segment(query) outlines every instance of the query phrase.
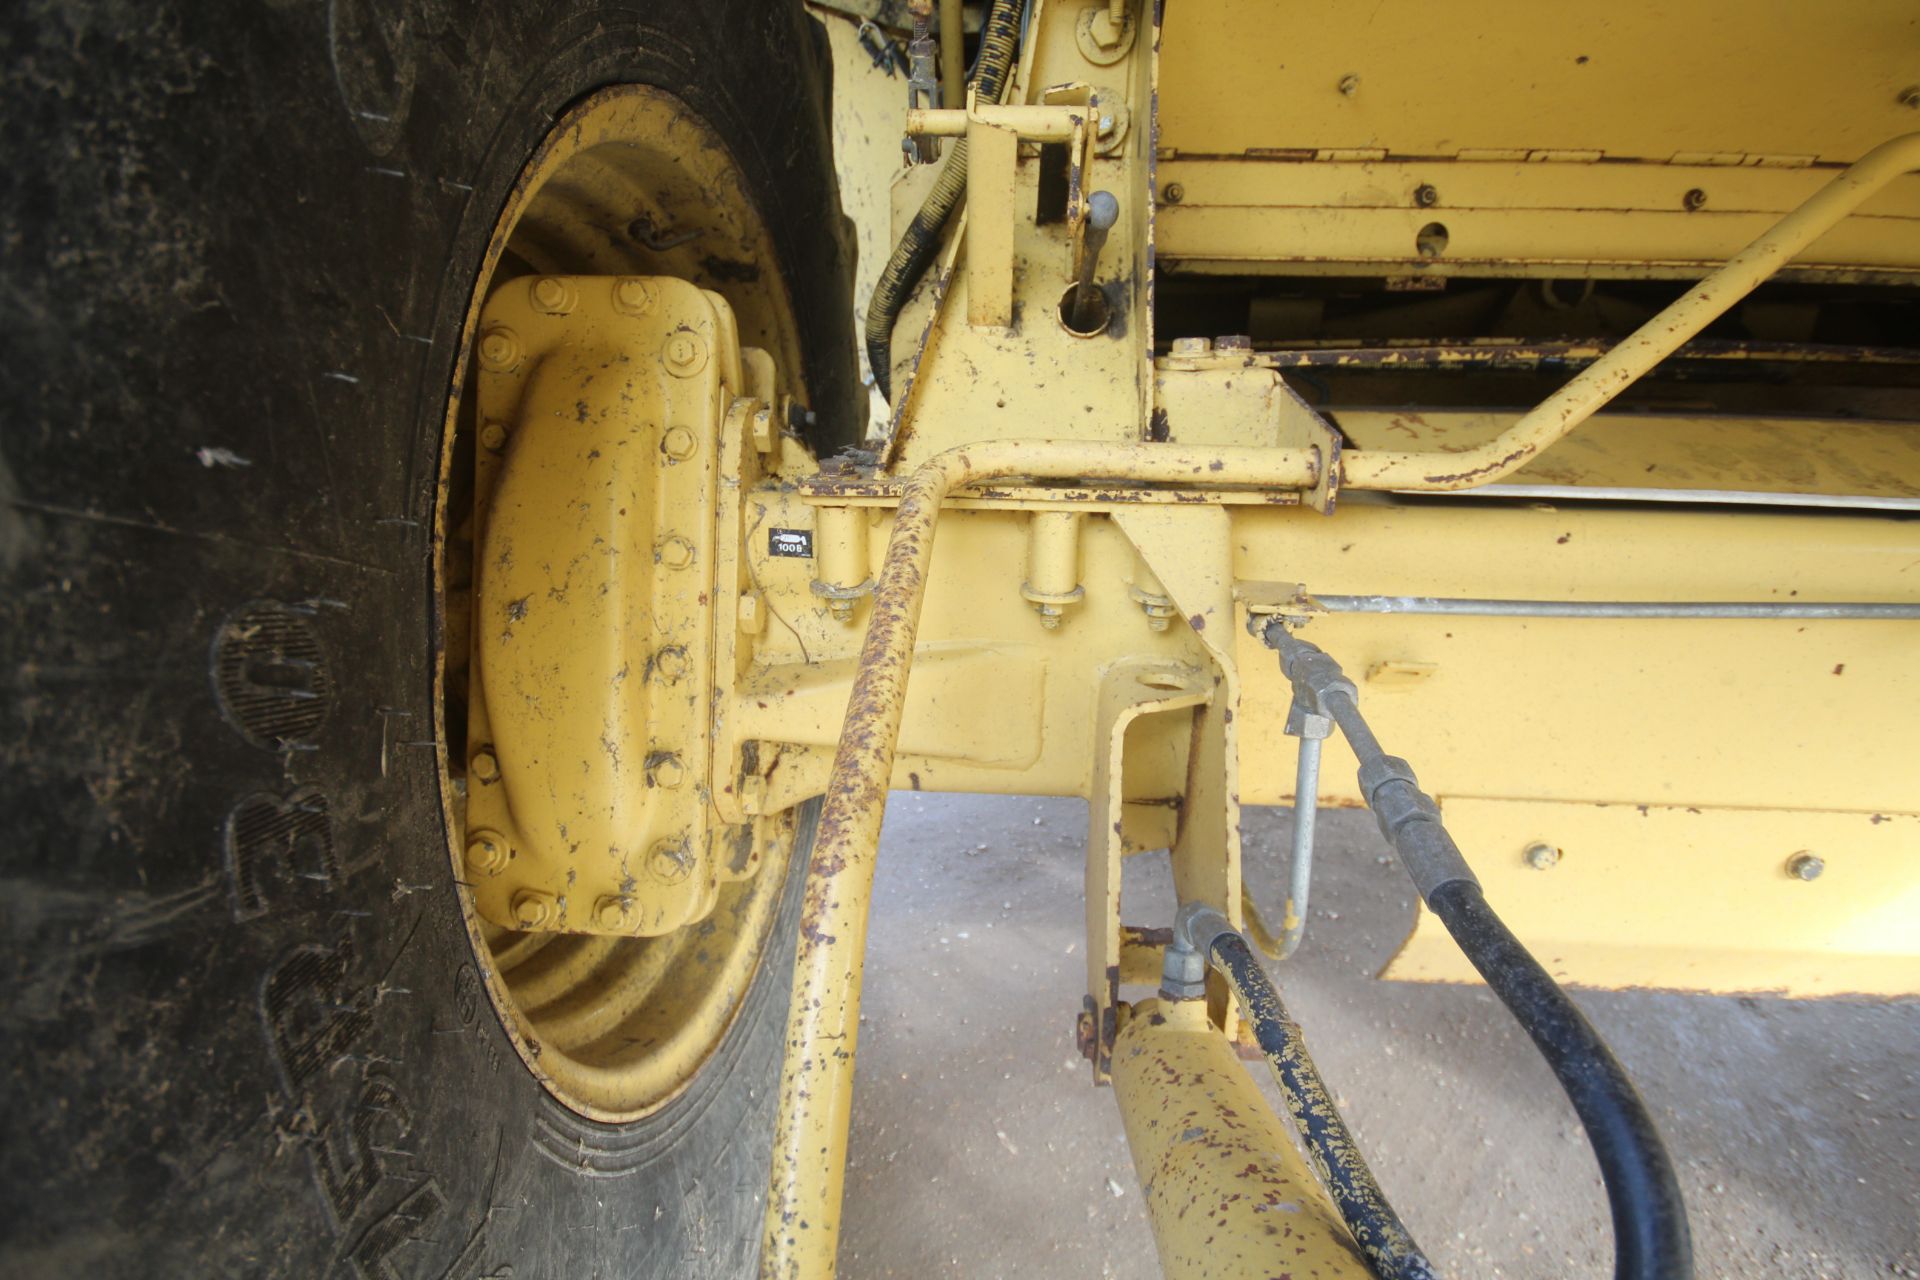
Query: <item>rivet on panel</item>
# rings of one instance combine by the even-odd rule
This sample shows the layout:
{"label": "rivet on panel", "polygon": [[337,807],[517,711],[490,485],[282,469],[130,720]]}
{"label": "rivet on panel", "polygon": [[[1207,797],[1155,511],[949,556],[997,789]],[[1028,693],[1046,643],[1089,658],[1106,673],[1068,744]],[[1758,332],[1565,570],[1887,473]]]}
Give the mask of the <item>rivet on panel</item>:
{"label": "rivet on panel", "polygon": [[1802,851],[1789,858],[1786,865],[1787,872],[1792,877],[1802,881],[1811,881],[1818,878],[1824,872],[1824,859],[1808,851]]}
{"label": "rivet on panel", "polygon": [[1543,842],[1536,842],[1526,849],[1524,856],[1527,865],[1533,869],[1542,870],[1552,868],[1560,861],[1562,854],[1559,848]]}

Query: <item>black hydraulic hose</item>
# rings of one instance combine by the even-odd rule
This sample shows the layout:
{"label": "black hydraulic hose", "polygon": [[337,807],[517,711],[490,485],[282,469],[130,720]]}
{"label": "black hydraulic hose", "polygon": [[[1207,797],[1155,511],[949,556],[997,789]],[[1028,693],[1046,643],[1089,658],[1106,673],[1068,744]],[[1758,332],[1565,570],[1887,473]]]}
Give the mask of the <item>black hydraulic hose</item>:
{"label": "black hydraulic hose", "polygon": [[1210,960],[1228,980],[1253,1027],[1259,1044],[1277,1078],[1296,1129],[1323,1185],[1328,1191],[1372,1271],[1383,1280],[1434,1280],[1436,1273],[1380,1189],[1312,1061],[1299,1025],[1291,1020],[1277,990],[1240,934],[1225,931],[1212,940]]}
{"label": "black hydraulic hose", "polygon": [[1692,1275],[1690,1234],[1680,1190],[1656,1128],[1625,1071],[1591,1024],[1493,911],[1476,883],[1455,880],[1437,888],[1427,901],[1480,974],[1522,1025],[1552,1068],[1582,1122],[1602,1172],[1614,1228],[1617,1277],[1681,1280]]}
{"label": "black hydraulic hose", "polygon": [[[883,399],[890,401],[891,335],[907,298],[936,255],[943,228],[964,194],[967,180],[967,140],[963,137],[952,140],[944,165],[922,205],[898,243],[877,282],[868,307],[865,329],[865,344],[871,371]],[[982,30],[973,81],[979,102],[998,103],[1009,79],[1018,38],[1022,0],[996,0]]]}
{"label": "black hydraulic hose", "polygon": [[1277,618],[1264,631],[1295,691],[1336,722],[1360,762],[1359,789],[1422,896],[1476,968],[1541,1050],[1579,1116],[1600,1167],[1615,1228],[1615,1280],[1691,1280],[1692,1268],[1690,1233],[1677,1179],[1652,1119],[1622,1067],[1574,1003],[1500,920],[1441,821],[1437,804],[1420,789],[1407,761],[1386,754],[1359,711],[1356,690],[1335,661],[1317,647],[1292,637]]}

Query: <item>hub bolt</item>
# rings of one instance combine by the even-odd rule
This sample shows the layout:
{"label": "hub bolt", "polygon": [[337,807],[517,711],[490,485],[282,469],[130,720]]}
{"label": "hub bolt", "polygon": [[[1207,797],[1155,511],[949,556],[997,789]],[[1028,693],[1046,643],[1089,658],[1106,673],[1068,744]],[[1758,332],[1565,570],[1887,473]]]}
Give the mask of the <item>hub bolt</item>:
{"label": "hub bolt", "polygon": [[621,277],[615,282],[613,298],[616,309],[627,314],[642,315],[652,310],[655,300],[655,294],[652,285],[643,277]]}
{"label": "hub bolt", "polygon": [[519,891],[514,897],[511,905],[512,915],[517,927],[523,930],[537,929],[548,923],[556,914],[556,904],[552,896],[541,891],[528,889]]}
{"label": "hub bolt", "polygon": [[607,932],[625,932],[633,926],[633,899],[625,896],[604,896],[596,903],[594,918],[596,927]]}
{"label": "hub bolt", "polygon": [[703,369],[706,359],[706,347],[698,336],[688,329],[681,329],[672,334],[667,340],[664,350],[664,356],[668,369],[679,376],[691,376]]}
{"label": "hub bolt", "polygon": [[473,756],[470,767],[472,775],[481,782],[490,784],[498,781],[500,774],[496,757],[488,751],[482,750]]}
{"label": "hub bolt", "polygon": [[691,543],[685,538],[678,535],[668,535],[657,542],[655,555],[658,562],[672,569],[683,569],[692,564],[695,552]]}
{"label": "hub bolt", "polygon": [[482,336],[479,346],[479,354],[483,368],[495,372],[510,372],[519,365],[522,354],[520,341],[512,330],[502,326],[490,329]]}
{"label": "hub bolt", "polygon": [[1824,872],[1824,859],[1810,852],[1803,851],[1794,855],[1787,861],[1786,868],[1789,875],[1803,881],[1811,881],[1816,879]]}
{"label": "hub bolt", "polygon": [[684,649],[676,646],[661,649],[655,656],[654,663],[655,670],[667,683],[676,683],[685,677],[688,671],[687,657]]}
{"label": "hub bolt", "polygon": [[1523,857],[1530,868],[1541,870],[1550,869],[1560,861],[1562,855],[1560,848],[1541,842],[1528,846]]}
{"label": "hub bolt", "polygon": [[696,447],[696,440],[693,432],[684,426],[677,425],[669,428],[662,436],[661,449],[669,457],[676,460],[684,460],[692,456]]}
{"label": "hub bolt", "polygon": [[499,452],[504,449],[508,434],[505,425],[497,421],[488,421],[481,428],[479,434],[479,443],[490,452]]}
{"label": "hub bolt", "polygon": [[679,787],[684,781],[686,770],[678,755],[670,752],[658,753],[649,760],[647,774],[648,780],[653,786],[664,789],[673,789]]}
{"label": "hub bolt", "polygon": [[649,867],[653,874],[666,884],[675,884],[685,879],[691,871],[692,859],[684,841],[663,840],[653,846],[649,856]]}
{"label": "hub bolt", "polygon": [[557,277],[541,277],[533,283],[530,290],[530,296],[535,308],[548,314],[565,315],[574,308],[576,301],[574,290],[566,281]]}
{"label": "hub bolt", "polygon": [[466,853],[466,865],[470,872],[480,875],[493,876],[503,870],[509,860],[507,847],[503,839],[494,832],[483,831],[476,833],[470,838]]}

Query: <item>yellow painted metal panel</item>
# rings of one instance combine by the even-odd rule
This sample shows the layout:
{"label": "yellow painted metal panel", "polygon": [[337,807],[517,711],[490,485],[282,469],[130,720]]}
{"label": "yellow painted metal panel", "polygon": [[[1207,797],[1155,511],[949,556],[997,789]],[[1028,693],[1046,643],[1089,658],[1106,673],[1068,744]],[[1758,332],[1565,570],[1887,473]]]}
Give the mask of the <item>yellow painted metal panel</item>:
{"label": "yellow painted metal panel", "polygon": [[1161,45],[1161,148],[1228,156],[1256,148],[1384,148],[1399,155],[1448,156],[1466,149],[1601,151],[1610,157],[1670,158],[1679,153],[1794,156],[1848,163],[1885,138],[1912,128],[1914,111],[1900,101],[1920,57],[1920,18],[1905,0],[1856,0],[1819,6],[1790,0],[1717,0],[1687,4],[1631,0],[1596,8],[1497,0],[1443,9],[1414,0],[1352,5],[1333,0],[1212,0],[1207,4],[1168,5]]}
{"label": "yellow painted metal panel", "polygon": [[[1502,916],[1551,974],[1565,982],[1610,987],[1669,987],[1722,992],[1775,992],[1803,996],[1851,993],[1908,994],[1920,988],[1920,959],[1914,922],[1920,915],[1920,815],[1629,805],[1570,805],[1442,798],[1444,818]],[[1423,909],[1412,935],[1382,976],[1429,981],[1475,981],[1473,970],[1436,918]],[[1817,879],[1803,880],[1788,870],[1796,855],[1816,856],[1824,863]],[[1537,870],[1523,854],[1537,842],[1559,849],[1559,861]]]}

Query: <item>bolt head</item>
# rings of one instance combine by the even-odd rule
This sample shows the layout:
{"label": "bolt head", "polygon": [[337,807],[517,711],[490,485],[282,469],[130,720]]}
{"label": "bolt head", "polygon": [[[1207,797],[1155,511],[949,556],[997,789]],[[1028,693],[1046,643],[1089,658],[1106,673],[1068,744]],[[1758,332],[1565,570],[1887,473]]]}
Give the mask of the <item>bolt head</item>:
{"label": "bolt head", "polygon": [[609,932],[621,932],[630,928],[633,921],[633,898],[623,896],[605,896],[599,899],[595,906],[594,919],[597,929]]}
{"label": "bolt head", "polygon": [[685,426],[676,425],[669,428],[663,434],[660,448],[668,457],[677,460],[684,460],[692,456],[696,448],[697,442],[693,432]]}
{"label": "bolt head", "polygon": [[667,535],[656,544],[655,554],[657,562],[673,569],[684,569],[692,564],[695,556],[695,549],[687,539],[678,535]]}
{"label": "bolt head", "polygon": [[490,751],[480,751],[473,756],[470,763],[470,772],[479,782],[491,784],[499,780],[500,774],[497,759]]}
{"label": "bolt head", "polygon": [[654,845],[649,855],[648,865],[651,872],[664,883],[675,884],[687,878],[692,869],[693,859],[684,841],[662,840]]}
{"label": "bolt head", "polygon": [[665,344],[663,354],[667,366],[675,375],[690,376],[700,371],[704,366],[706,358],[706,347],[699,337],[690,330],[682,329],[670,335]]}
{"label": "bolt head", "polygon": [[1188,357],[1207,355],[1212,349],[1211,339],[1204,337],[1182,337],[1173,339],[1170,344],[1169,350],[1171,355]]}
{"label": "bolt head", "polygon": [[689,667],[686,651],[677,645],[660,649],[654,656],[654,669],[659,676],[669,683],[676,683],[687,675]]}
{"label": "bolt head", "polygon": [[1184,198],[1184,188],[1181,183],[1167,183],[1162,192],[1162,199],[1165,204],[1180,204]]}
{"label": "bolt head", "polygon": [[523,930],[537,929],[548,923],[555,915],[555,904],[552,896],[536,890],[522,890],[512,899],[511,912],[516,925]]}
{"label": "bolt head", "polygon": [[1433,185],[1424,183],[1416,188],[1414,195],[1415,203],[1420,207],[1432,207],[1438,203],[1439,193]]}
{"label": "bolt head", "polygon": [[1338,82],[1337,88],[1342,95],[1353,96],[1357,91],[1360,80],[1358,74],[1350,73],[1343,76]]}
{"label": "bolt head", "polygon": [[1683,207],[1688,211],[1694,211],[1704,207],[1707,202],[1707,194],[1702,188],[1692,188],[1687,191],[1683,198]]}
{"label": "bolt head", "polygon": [[671,789],[679,787],[685,779],[686,769],[679,756],[672,753],[661,753],[649,763],[647,776],[652,785],[665,789]]}
{"label": "bolt head", "polygon": [[496,875],[505,868],[509,859],[507,846],[501,837],[491,832],[477,832],[470,838],[466,852],[466,865],[470,873],[488,876]]}
{"label": "bolt head", "polygon": [[1897,97],[1898,104],[1912,109],[1920,109],[1920,85],[1915,85],[1902,90]]}
{"label": "bolt head", "polygon": [[1527,847],[1524,857],[1528,866],[1534,869],[1543,870],[1551,868],[1559,862],[1562,856],[1560,848],[1540,842]]}
{"label": "bolt head", "polygon": [[828,609],[830,616],[840,623],[847,623],[853,619],[855,602],[850,599],[834,598],[828,600]]}
{"label": "bolt head", "polygon": [[1794,855],[1787,861],[1786,868],[1789,875],[1801,881],[1811,881],[1817,879],[1824,872],[1824,859],[1810,852],[1803,851]]}
{"label": "bolt head", "polygon": [[497,421],[488,421],[480,428],[479,437],[480,445],[490,452],[499,452],[503,450],[507,441],[508,435],[505,425]]}
{"label": "bolt head", "polygon": [[522,349],[516,334],[503,325],[490,329],[482,335],[479,346],[479,356],[483,368],[493,372],[511,372],[520,362]]}
{"label": "bolt head", "polygon": [[566,281],[556,277],[541,277],[534,281],[530,289],[530,297],[536,309],[549,314],[566,314],[572,310],[575,302],[573,291]]}
{"label": "bolt head", "polygon": [[1037,603],[1034,607],[1039,617],[1040,625],[1046,630],[1054,630],[1060,627],[1063,612],[1059,606],[1045,603]]}
{"label": "bolt head", "polygon": [[619,277],[614,284],[613,301],[616,309],[627,314],[639,315],[648,313],[653,308],[655,301],[655,290],[644,277]]}

